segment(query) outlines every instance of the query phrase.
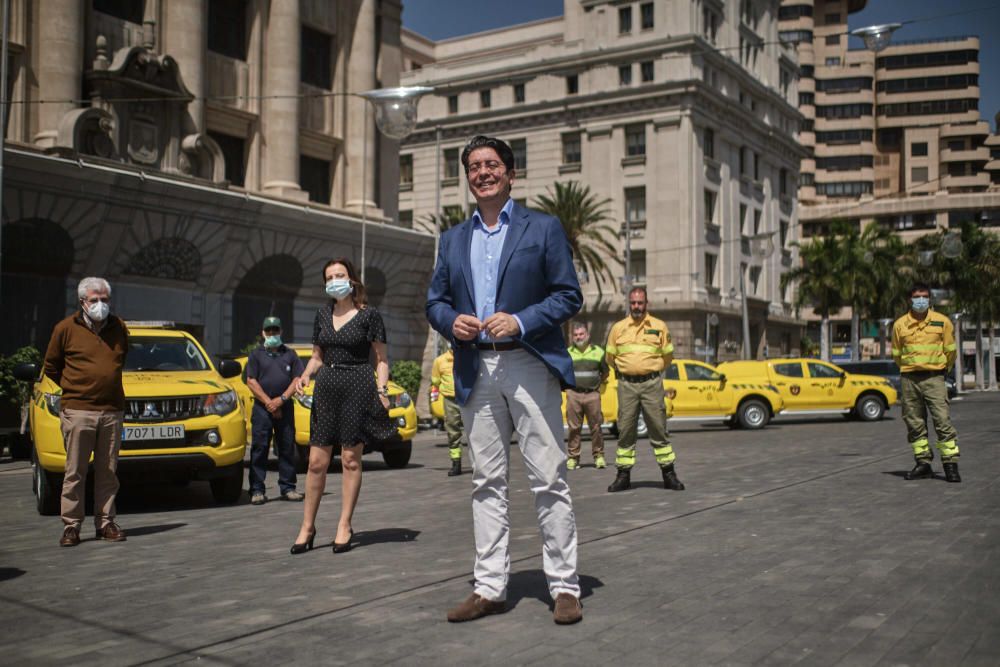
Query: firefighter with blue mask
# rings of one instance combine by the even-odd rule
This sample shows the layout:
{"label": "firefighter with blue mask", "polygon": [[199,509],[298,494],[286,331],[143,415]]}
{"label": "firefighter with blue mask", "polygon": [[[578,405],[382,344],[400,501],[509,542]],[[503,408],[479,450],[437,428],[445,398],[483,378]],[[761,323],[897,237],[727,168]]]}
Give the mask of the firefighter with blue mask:
{"label": "firefighter with blue mask", "polygon": [[926,284],[916,283],[910,290],[910,311],[894,322],[892,340],[892,354],[900,369],[902,414],[916,462],[915,467],[904,476],[908,480],[933,477],[931,465],[933,454],[929,444],[926,414],[930,413],[936,434],[936,446],[941,456],[946,482],[961,483],[958,467],[959,449],[957,443],[957,432],[950,419],[945,376],[954,363],[957,355],[953,325],[948,317],[930,308],[930,289]]}

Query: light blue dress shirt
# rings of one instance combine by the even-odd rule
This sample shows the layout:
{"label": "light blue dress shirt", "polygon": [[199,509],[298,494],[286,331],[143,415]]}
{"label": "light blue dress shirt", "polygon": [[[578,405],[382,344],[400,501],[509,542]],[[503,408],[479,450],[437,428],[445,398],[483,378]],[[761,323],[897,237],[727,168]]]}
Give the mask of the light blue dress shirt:
{"label": "light blue dress shirt", "polygon": [[[470,260],[473,283],[476,317],[483,322],[496,312],[496,297],[500,258],[503,250],[504,243],[510,224],[510,215],[514,204],[513,199],[508,199],[498,217],[498,224],[491,230],[486,227],[478,209],[473,214],[473,223],[470,253]],[[485,332],[480,332],[479,340],[483,342],[501,342],[512,341],[510,337],[494,340]],[[515,319],[523,333],[523,324],[515,314]]]}

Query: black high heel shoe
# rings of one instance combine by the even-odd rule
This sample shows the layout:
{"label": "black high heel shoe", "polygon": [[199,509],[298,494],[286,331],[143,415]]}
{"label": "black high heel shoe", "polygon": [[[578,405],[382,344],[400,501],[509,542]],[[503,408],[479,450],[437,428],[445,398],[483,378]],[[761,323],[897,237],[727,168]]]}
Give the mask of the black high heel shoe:
{"label": "black high heel shoe", "polygon": [[346,543],[338,543],[335,541],[333,542],[332,549],[333,553],[344,553],[350,551],[352,548],[352,542],[354,535],[353,529],[351,529],[349,537]]}
{"label": "black high heel shoe", "polygon": [[305,543],[295,543],[291,546],[290,553],[294,555],[300,554],[313,549],[315,536],[316,536],[316,530],[314,529]]}

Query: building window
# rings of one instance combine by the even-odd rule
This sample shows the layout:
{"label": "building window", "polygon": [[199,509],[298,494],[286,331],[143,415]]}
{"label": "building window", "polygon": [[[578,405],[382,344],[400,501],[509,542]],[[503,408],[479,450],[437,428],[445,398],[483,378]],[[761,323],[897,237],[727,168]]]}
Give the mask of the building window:
{"label": "building window", "polygon": [[246,28],[247,16],[245,0],[208,0],[207,45],[208,50],[242,61],[246,61]]}
{"label": "building window", "polygon": [[758,266],[754,266],[750,268],[749,272],[752,294],[756,295],[759,293],[760,281],[762,273],[762,267]]}
{"label": "building window", "polygon": [[760,155],[754,151],[753,156],[753,180],[760,182]]}
{"label": "building window", "polygon": [[525,84],[521,83],[517,83],[519,84],[514,84],[513,88],[514,104],[520,104],[525,102]]}
{"label": "building window", "polygon": [[640,5],[641,21],[641,30],[650,30],[654,28],[654,4],[650,2],[648,3],[644,3]]}
{"label": "building window", "polygon": [[815,185],[817,194],[832,197],[853,197],[872,193],[873,183],[869,181],[856,181],[852,182],[824,183],[818,183]]}
{"label": "building window", "polygon": [[911,170],[911,183],[915,184],[920,183],[926,183],[928,180],[928,167],[913,167]]}
{"label": "building window", "polygon": [[581,145],[581,132],[576,132],[562,135],[562,164],[578,164],[582,162]]}
{"label": "building window", "polygon": [[872,115],[872,104],[864,103],[859,103],[855,104],[827,105],[820,105],[816,107],[816,116],[819,118],[858,118]]}
{"label": "building window", "polygon": [[107,14],[128,22],[141,25],[143,21],[145,6],[144,0],[93,0],[93,9],[102,13]]}
{"label": "building window", "polygon": [[516,139],[509,142],[514,155],[514,168],[523,175],[527,168],[526,139]]}
{"label": "building window", "polygon": [[812,43],[813,39],[813,32],[809,30],[788,30],[779,32],[779,41],[786,44]]}
{"label": "building window", "polygon": [[824,131],[816,132],[816,142],[831,145],[859,144],[859,143],[872,141],[873,135],[872,130],[838,130],[834,131]]}
{"label": "building window", "polygon": [[825,66],[831,67],[835,67],[840,66],[841,62],[841,57],[825,57]]}
{"label": "building window", "polygon": [[781,168],[779,171],[779,195],[783,197],[789,195],[788,182],[788,174],[787,169]]}
{"label": "building window", "polygon": [[640,227],[644,227],[646,222],[646,206],[645,187],[625,188],[625,206],[626,220],[631,228]]}
{"label": "building window", "polygon": [[761,230],[762,214],[761,210],[755,209],[753,213],[753,234],[758,235]]}
{"label": "building window", "polygon": [[646,129],[644,125],[627,126],[625,133],[626,147],[626,157],[642,156],[646,154]]}
{"label": "building window", "polygon": [[309,200],[323,204],[329,204],[331,187],[331,165],[329,161],[300,155],[300,186],[309,196]]}
{"label": "building window", "polygon": [[739,172],[740,176],[747,176],[749,168],[749,160],[747,159],[748,149],[744,146],[739,148]]}
{"label": "building window", "polygon": [[873,156],[869,155],[838,155],[840,156],[820,157],[816,158],[816,168],[828,171],[851,171],[860,169],[873,167]]}
{"label": "building window", "polygon": [[480,105],[481,109],[489,109],[491,106],[491,89],[485,89],[480,91]]}
{"label": "building window", "polygon": [[302,25],[300,50],[301,54],[301,82],[327,90],[332,89],[332,48],[333,37],[330,35]]}
{"label": "building window", "polygon": [[640,63],[641,82],[648,83],[654,81],[654,63],[651,61],[647,61]]}
{"label": "building window", "polygon": [[579,80],[577,74],[573,74],[566,77],[566,95],[576,95],[579,91]]}
{"label": "building window", "polygon": [[401,154],[399,157],[399,177],[401,186],[412,186],[413,180],[413,154]]}
{"label": "building window", "polygon": [[716,254],[708,253],[704,253],[705,269],[705,287],[716,287],[716,268],[718,259]]}
{"label": "building window", "polygon": [[704,128],[703,135],[703,150],[705,158],[715,159],[714,134],[714,130],[711,128]]}
{"label": "building window", "polygon": [[947,143],[947,149],[954,151],[961,151],[966,150],[965,139],[958,139],[956,140],[949,140]]}
{"label": "building window", "polygon": [[459,179],[459,151],[457,148],[443,149],[444,170],[443,179]]}
{"label": "building window", "polygon": [[220,146],[225,162],[225,178],[233,185],[241,187],[245,185],[245,138],[237,137],[209,131],[208,135]]}
{"label": "building window", "polygon": [[811,105],[815,105],[815,98],[813,92],[799,92],[799,106]]}
{"label": "building window", "polygon": [[836,46],[840,44],[840,35],[830,35],[825,38],[825,44],[828,46]]}
{"label": "building window", "polygon": [[789,222],[782,220],[780,222],[779,235],[780,247],[785,249],[788,239],[788,235],[790,227]]}
{"label": "building window", "polygon": [[746,204],[739,204],[739,220],[738,222],[741,235],[747,236],[746,232],[748,208]]}
{"label": "building window", "polygon": [[813,7],[810,5],[791,5],[787,6],[781,6],[779,9],[778,17],[780,21],[793,20],[806,16],[813,17]]}
{"label": "building window", "polygon": [[781,66],[779,77],[779,88],[782,96],[787,97],[789,92],[792,78],[791,73],[785,68]]}
{"label": "building window", "polygon": [[741,19],[744,24],[755,30],[757,27],[758,18],[756,9],[753,0],[741,0]]}
{"label": "building window", "polygon": [[400,210],[398,214],[398,220],[399,226],[406,228],[413,229],[413,210]]}
{"label": "building window", "polygon": [[448,107],[448,114],[457,114],[459,109],[459,99],[458,95],[449,95],[447,99]]}
{"label": "building window", "polygon": [[962,65],[972,62],[978,62],[978,50],[970,49],[971,50],[948,51],[931,51],[883,57],[877,58],[876,63],[877,68],[894,69],[919,68],[958,65]]}
{"label": "building window", "polygon": [[632,68],[630,64],[628,65],[622,65],[618,67],[619,77],[619,82],[620,86],[629,86],[632,82]]}
{"label": "building window", "polygon": [[898,93],[962,89],[979,85],[978,74],[959,74],[946,76],[932,76],[904,79],[896,79],[879,82],[877,88],[878,92],[886,92],[892,94]]}
{"label": "building window", "polygon": [[620,7],[618,12],[619,34],[629,34],[632,30],[632,11],[630,6],[623,7]]}
{"label": "building window", "polygon": [[715,44],[717,38],[719,22],[719,16],[711,9],[707,7],[703,7],[702,12],[702,34],[709,43]]}
{"label": "building window", "polygon": [[711,225],[715,224],[715,213],[717,194],[714,190],[706,189],[704,191],[704,205],[705,209],[704,214],[704,221],[706,225]]}
{"label": "building window", "polygon": [[884,104],[878,106],[878,115],[893,117],[913,115],[929,115],[959,113],[964,113],[978,110],[978,98],[952,99],[927,100],[905,103]]}

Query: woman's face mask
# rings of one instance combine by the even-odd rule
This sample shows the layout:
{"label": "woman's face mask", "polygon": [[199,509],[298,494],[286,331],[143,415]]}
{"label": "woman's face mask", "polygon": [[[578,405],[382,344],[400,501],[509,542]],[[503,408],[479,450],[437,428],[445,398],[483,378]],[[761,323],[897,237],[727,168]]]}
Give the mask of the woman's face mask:
{"label": "woman's face mask", "polygon": [[326,283],[325,292],[332,298],[340,300],[345,298],[351,294],[353,290],[349,280],[345,279],[332,279]]}

